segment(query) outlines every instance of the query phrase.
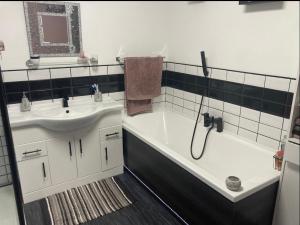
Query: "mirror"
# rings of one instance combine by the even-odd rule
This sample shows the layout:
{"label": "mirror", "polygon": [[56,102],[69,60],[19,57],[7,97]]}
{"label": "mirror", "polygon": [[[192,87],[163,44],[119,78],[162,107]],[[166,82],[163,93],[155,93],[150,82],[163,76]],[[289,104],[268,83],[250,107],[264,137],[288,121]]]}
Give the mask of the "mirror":
{"label": "mirror", "polygon": [[61,56],[79,56],[81,48],[81,37],[80,14],[80,5],[76,3],[64,2],[48,2],[30,1],[28,2],[24,2],[24,7],[28,40],[29,43],[30,55],[38,55],[42,57]]}

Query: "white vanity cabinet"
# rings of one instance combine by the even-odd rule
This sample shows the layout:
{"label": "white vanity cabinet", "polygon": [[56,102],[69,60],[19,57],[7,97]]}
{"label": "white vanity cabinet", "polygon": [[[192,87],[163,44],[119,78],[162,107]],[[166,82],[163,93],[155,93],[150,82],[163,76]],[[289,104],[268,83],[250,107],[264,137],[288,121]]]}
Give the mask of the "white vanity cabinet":
{"label": "white vanity cabinet", "polygon": [[[15,148],[19,171],[19,175],[22,186],[23,192],[30,192],[38,190],[47,187],[51,185],[50,171],[48,159],[46,146],[44,142],[35,142],[35,143],[20,145]],[[30,177],[30,179],[27,178]]]}
{"label": "white vanity cabinet", "polygon": [[[98,129],[85,129],[82,131],[74,137],[74,141],[76,152],[77,160],[78,176],[80,177],[84,177],[95,173],[99,173],[101,170],[101,158],[100,145],[100,141],[98,133]],[[122,145],[120,145],[119,148],[122,149]]]}
{"label": "white vanity cabinet", "polygon": [[35,158],[18,163],[19,175],[23,193],[28,193],[39,190],[43,188],[45,188],[51,185],[51,181],[50,174],[49,165],[47,157],[38,157],[40,158]]}
{"label": "white vanity cabinet", "polygon": [[122,165],[123,161],[123,157],[122,150],[123,149],[118,146],[122,146],[122,126],[115,126],[117,127],[113,127],[105,129],[101,129],[100,132],[101,140],[102,168],[103,171],[111,169],[118,166]]}
{"label": "white vanity cabinet", "polygon": [[76,155],[73,137],[66,136],[61,138],[54,138],[46,141],[46,145],[49,153],[48,156],[50,167],[51,176],[53,185],[62,183],[71,180],[75,179],[77,176],[77,170]]}
{"label": "white vanity cabinet", "polygon": [[82,185],[123,173],[123,155],[122,132],[122,122],[121,109],[101,116],[95,123],[87,126],[66,132],[60,131],[55,131],[36,125],[12,128],[12,133],[17,159],[23,197],[25,203],[40,199],[53,194],[64,191],[67,189]]}

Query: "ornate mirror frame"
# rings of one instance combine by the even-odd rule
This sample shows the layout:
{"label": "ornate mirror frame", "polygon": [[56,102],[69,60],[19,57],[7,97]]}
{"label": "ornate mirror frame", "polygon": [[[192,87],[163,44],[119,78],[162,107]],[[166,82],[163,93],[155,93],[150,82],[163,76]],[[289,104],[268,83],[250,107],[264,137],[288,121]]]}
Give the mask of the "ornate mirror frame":
{"label": "ornate mirror frame", "polygon": [[[69,56],[78,56],[82,48],[81,24],[80,15],[80,4],[76,3],[67,2],[43,1],[24,1],[24,9],[26,25],[30,54],[31,56],[36,55],[43,57],[55,57],[60,56],[64,57]],[[65,17],[67,26],[67,36],[68,41],[64,43],[52,43],[44,41],[44,34],[42,20],[43,16]]]}

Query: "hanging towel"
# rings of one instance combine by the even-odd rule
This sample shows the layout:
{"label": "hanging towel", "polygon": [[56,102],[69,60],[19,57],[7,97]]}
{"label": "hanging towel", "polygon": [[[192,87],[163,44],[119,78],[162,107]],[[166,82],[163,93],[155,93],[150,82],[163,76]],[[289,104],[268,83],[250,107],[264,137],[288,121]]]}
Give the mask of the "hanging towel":
{"label": "hanging towel", "polygon": [[125,59],[125,94],[126,98],[127,114],[131,116],[134,115],[145,112],[152,112],[152,98],[159,96],[161,93],[161,81],[162,77],[163,57],[129,57]]}

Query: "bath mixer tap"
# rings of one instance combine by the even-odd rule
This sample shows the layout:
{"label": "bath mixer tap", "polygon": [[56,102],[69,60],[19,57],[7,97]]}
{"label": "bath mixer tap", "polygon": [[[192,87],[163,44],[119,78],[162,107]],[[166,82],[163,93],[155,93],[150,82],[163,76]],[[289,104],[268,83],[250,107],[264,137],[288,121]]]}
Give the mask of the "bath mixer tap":
{"label": "bath mixer tap", "polygon": [[214,116],[210,117],[208,112],[203,114],[204,118],[204,127],[209,127],[211,125],[213,128],[216,124],[217,130],[217,132],[222,132],[223,130],[223,119],[221,117],[217,118],[214,118]]}

